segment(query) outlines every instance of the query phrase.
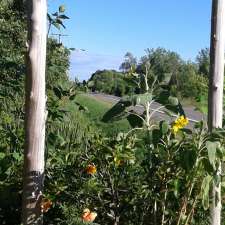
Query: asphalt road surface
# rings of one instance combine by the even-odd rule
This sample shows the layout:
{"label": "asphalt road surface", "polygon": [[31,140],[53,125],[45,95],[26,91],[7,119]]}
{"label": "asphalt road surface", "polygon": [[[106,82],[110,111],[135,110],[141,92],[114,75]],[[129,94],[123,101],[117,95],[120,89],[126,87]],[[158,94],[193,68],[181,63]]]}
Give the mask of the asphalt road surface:
{"label": "asphalt road surface", "polygon": [[[194,123],[198,122],[199,121],[204,120],[206,119],[204,115],[200,112],[195,110],[195,107],[189,106],[185,107],[183,107],[184,110],[186,115],[189,120],[189,128],[193,127]],[[166,114],[166,113],[159,109],[158,109],[161,105],[157,103],[153,103],[150,107],[151,112],[152,111],[155,110],[155,112],[153,115],[152,119],[153,119],[157,121],[164,120],[171,121],[175,119],[173,118],[172,118]],[[117,103],[120,99],[120,97],[99,93],[91,93],[89,94],[97,99],[113,104]],[[140,105],[135,106],[137,107],[133,107],[133,110],[140,114],[144,111],[144,107]],[[174,115],[172,116],[176,118],[176,115]]]}

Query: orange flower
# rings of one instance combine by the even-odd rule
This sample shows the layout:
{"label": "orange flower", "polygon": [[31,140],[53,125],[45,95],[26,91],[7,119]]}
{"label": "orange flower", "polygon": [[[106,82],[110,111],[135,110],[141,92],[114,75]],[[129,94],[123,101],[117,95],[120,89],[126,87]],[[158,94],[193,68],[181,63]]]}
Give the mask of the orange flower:
{"label": "orange flower", "polygon": [[98,171],[97,170],[96,166],[92,165],[88,165],[86,169],[86,172],[89,174],[94,174]]}
{"label": "orange flower", "polygon": [[41,211],[44,213],[49,212],[47,211],[51,208],[52,204],[52,201],[49,199],[44,199],[46,198],[42,199],[41,206]]}
{"label": "orange flower", "polygon": [[82,217],[83,221],[88,222],[93,222],[97,216],[97,213],[96,212],[92,212],[87,208],[83,210],[83,212]]}

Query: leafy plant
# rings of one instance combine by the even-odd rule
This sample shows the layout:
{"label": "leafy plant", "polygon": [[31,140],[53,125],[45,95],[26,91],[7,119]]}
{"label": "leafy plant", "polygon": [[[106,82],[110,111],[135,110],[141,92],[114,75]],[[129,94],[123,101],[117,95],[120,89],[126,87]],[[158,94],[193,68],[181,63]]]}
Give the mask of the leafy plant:
{"label": "leafy plant", "polygon": [[58,11],[54,13],[48,13],[47,15],[49,23],[48,31],[48,35],[49,34],[51,27],[52,26],[53,26],[58,29],[62,28],[60,27],[66,28],[64,24],[64,20],[66,20],[70,18],[64,14],[65,12],[65,7],[66,6],[62,5],[60,7],[59,5]]}

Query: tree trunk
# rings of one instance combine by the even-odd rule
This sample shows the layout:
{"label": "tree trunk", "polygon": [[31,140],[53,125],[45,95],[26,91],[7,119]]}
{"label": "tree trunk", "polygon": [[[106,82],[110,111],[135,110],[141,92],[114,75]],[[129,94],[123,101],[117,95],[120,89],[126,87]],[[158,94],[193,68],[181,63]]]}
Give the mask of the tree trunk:
{"label": "tree trunk", "polygon": [[[225,40],[225,0],[213,0],[212,7],[211,35],[210,60],[210,71],[209,86],[208,123],[210,133],[214,129],[212,128],[217,128],[222,127],[223,111],[223,94],[224,72],[224,62]],[[211,225],[221,225],[221,184],[218,186],[214,185],[212,191],[211,217]],[[218,171],[218,175],[221,176],[221,165]]]}
{"label": "tree trunk", "polygon": [[28,27],[28,50],[26,60],[27,69],[26,80],[26,92],[25,115],[25,141],[24,164],[23,190],[22,213],[22,221],[23,225],[31,224],[34,225],[38,224],[39,225],[43,223],[42,218],[41,206],[43,186],[44,168],[44,155],[45,135],[46,107],[45,84],[46,51],[47,18],[47,4],[46,0],[27,0],[26,3],[27,7]]}

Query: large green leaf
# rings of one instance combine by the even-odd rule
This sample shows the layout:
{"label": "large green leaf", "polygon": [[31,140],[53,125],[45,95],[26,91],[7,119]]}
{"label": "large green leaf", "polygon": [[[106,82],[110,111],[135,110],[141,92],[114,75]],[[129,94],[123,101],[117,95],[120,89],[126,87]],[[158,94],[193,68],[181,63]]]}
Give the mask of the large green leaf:
{"label": "large green leaf", "polygon": [[179,100],[175,97],[169,96],[168,101],[168,103],[172,106],[178,106],[179,102]]}
{"label": "large green leaf", "polygon": [[177,98],[170,95],[170,92],[167,90],[162,90],[158,95],[154,97],[154,100],[164,106],[169,110],[177,114],[184,115],[185,117],[185,113],[181,104]]}
{"label": "large green leaf", "polygon": [[187,171],[190,171],[192,169],[196,162],[197,156],[197,154],[195,150],[191,149],[185,149],[179,153],[181,154],[180,161],[181,167]]}
{"label": "large green leaf", "polygon": [[122,100],[117,103],[109,110],[105,113],[102,119],[103,122],[107,122],[122,119],[120,118],[126,117],[127,113],[125,111],[126,108],[132,105],[131,101],[124,101]]}
{"label": "large green leaf", "polygon": [[166,121],[161,121],[160,124],[159,123],[161,133],[164,135],[169,131],[170,127],[168,122]]}
{"label": "large green leaf", "polygon": [[131,114],[127,116],[127,119],[129,123],[131,126],[131,127],[135,128],[136,127],[142,127],[143,125],[143,120],[138,116],[134,114]]}
{"label": "large green leaf", "polygon": [[206,210],[209,208],[209,196],[210,186],[212,179],[213,178],[209,175],[207,175],[203,180],[201,187],[201,195],[203,208]]}
{"label": "large green leaf", "polygon": [[181,184],[179,179],[175,179],[173,182],[174,190],[173,189],[174,193],[174,195],[177,199],[179,197],[179,193]]}
{"label": "large green leaf", "polygon": [[4,159],[6,156],[6,154],[2,152],[0,152],[0,160]]}
{"label": "large green leaf", "polygon": [[69,17],[63,14],[64,15],[59,15],[58,18],[63,19],[69,19]]}
{"label": "large green leaf", "polygon": [[218,147],[219,149],[220,144],[219,142],[215,142],[207,141],[206,143],[206,147],[208,151],[208,156],[210,164],[212,165],[215,170],[216,155],[217,149]]}
{"label": "large green leaf", "polygon": [[202,161],[202,163],[206,172],[209,174],[213,174],[214,172],[214,168],[213,167],[207,158],[204,158]]}
{"label": "large green leaf", "polygon": [[62,93],[62,89],[59,85],[58,87],[54,87],[53,90],[56,96],[60,99],[61,99],[63,94]]}
{"label": "large green leaf", "polygon": [[135,96],[136,98],[136,104],[144,105],[149,102],[152,101],[153,96],[152,95],[151,93],[146,93],[144,94],[140,94]]}
{"label": "large green leaf", "polygon": [[154,129],[152,132],[152,141],[155,146],[157,146],[159,144],[161,137],[161,131],[157,129]]}
{"label": "large green leaf", "polygon": [[103,122],[107,122],[117,120],[124,118],[126,118],[129,114],[125,111],[128,107],[133,106],[135,106],[137,104],[137,100],[139,95],[133,95],[131,96],[126,96],[124,97],[110,109],[105,113],[102,119]]}

